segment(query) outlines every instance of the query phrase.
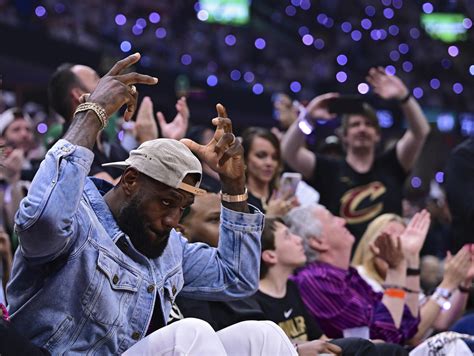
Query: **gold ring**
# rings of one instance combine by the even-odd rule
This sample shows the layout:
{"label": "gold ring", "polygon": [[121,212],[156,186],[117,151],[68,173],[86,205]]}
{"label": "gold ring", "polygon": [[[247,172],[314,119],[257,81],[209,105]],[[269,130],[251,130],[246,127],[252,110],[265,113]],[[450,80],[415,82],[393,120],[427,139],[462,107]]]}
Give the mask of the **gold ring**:
{"label": "gold ring", "polygon": [[131,95],[135,95],[137,92],[137,90],[135,86],[133,85],[131,85],[130,84],[129,89]]}

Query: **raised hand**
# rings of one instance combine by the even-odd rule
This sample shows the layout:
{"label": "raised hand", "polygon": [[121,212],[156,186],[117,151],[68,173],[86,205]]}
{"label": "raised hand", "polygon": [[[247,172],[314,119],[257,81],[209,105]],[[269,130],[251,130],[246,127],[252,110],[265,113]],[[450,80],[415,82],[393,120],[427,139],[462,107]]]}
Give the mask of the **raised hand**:
{"label": "raised hand", "polygon": [[108,116],[114,113],[124,105],[128,105],[124,115],[124,120],[128,122],[136,111],[138,94],[134,84],[143,84],[152,85],[157,84],[158,79],[150,76],[133,72],[124,74],[124,71],[140,60],[140,53],[136,53],[117,62],[104,77],[99,80],[96,88],[87,99],[90,102],[95,102],[104,108]]}
{"label": "raised hand", "polygon": [[385,261],[391,269],[397,268],[404,259],[404,256],[400,239],[401,238],[397,236],[393,236],[393,237],[386,233],[382,233],[369,247],[376,257],[378,257]]}
{"label": "raised hand", "polygon": [[270,198],[268,204],[266,211],[266,215],[269,216],[283,217],[292,209],[300,205],[298,199],[289,192],[282,196],[280,196],[276,190]]}
{"label": "raised hand", "polygon": [[154,117],[153,104],[152,100],[147,96],[143,98],[143,99],[138,110],[136,120],[134,127],[134,134],[135,138],[139,144],[154,139],[158,138],[158,131],[157,124]]}
{"label": "raised hand", "polygon": [[328,104],[331,100],[340,96],[338,93],[327,93],[322,95],[321,95],[314,98],[310,101],[306,108],[307,118],[316,119],[330,120],[336,118],[337,115],[329,112]]}
{"label": "raised hand", "polygon": [[190,112],[185,97],[182,97],[177,101],[176,106],[177,114],[171,123],[167,123],[164,115],[160,112],[157,113],[157,117],[160,127],[161,135],[164,137],[178,140],[184,137],[188,128],[189,122]]}
{"label": "raised hand", "polygon": [[243,185],[245,181],[245,166],[243,158],[243,148],[240,142],[232,132],[232,122],[227,116],[226,110],[223,105],[217,104],[216,106],[218,117],[212,120],[212,124],[217,127],[212,140],[206,145],[201,145],[189,139],[180,140],[193,151],[200,159],[206,163],[215,171],[220,175],[221,181],[236,180]]}
{"label": "raised hand", "polygon": [[[140,53],[136,53],[117,62],[107,74],[100,79],[95,89],[91,94],[81,96],[81,102],[85,101],[97,104],[104,110],[107,118],[118,110],[124,105],[128,106],[124,116],[124,121],[129,121],[132,117],[135,111],[137,104],[138,93],[134,84],[142,84],[153,85],[157,83],[158,79],[150,76],[137,73],[134,72],[123,74],[126,69],[139,61],[140,57]],[[97,119],[96,114],[88,111],[76,114],[72,123],[64,137],[70,143],[92,149],[96,141],[97,134],[102,128],[104,118]]]}
{"label": "raised hand", "polygon": [[469,277],[470,270],[474,268],[474,263],[471,259],[471,254],[469,246],[465,246],[457,252],[453,257],[449,252],[446,258],[443,279],[440,285],[440,287],[448,289],[453,290],[458,287],[461,283],[467,279],[472,279],[474,275]]}
{"label": "raised hand", "polygon": [[418,257],[427,235],[430,224],[430,215],[427,210],[423,210],[420,212],[415,214],[401,235],[402,248],[406,257]]}
{"label": "raised hand", "polygon": [[400,100],[406,97],[409,92],[407,87],[405,85],[401,80],[401,79],[394,75],[388,75],[382,67],[375,68],[371,68],[366,79],[372,87],[374,92],[378,95],[384,99],[393,99]]}
{"label": "raised hand", "polygon": [[17,182],[21,176],[21,172],[25,158],[25,154],[24,150],[19,148],[13,150],[10,146],[5,149],[5,157],[2,162],[2,167],[0,175],[3,178],[10,184]]}

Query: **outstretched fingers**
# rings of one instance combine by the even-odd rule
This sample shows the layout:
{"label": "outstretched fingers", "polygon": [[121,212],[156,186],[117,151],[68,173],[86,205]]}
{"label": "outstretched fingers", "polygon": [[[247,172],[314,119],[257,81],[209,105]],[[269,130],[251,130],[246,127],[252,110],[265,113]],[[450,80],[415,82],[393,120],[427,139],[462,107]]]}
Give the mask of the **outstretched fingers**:
{"label": "outstretched fingers", "polygon": [[136,84],[142,84],[153,85],[158,83],[158,78],[147,75],[134,72],[133,72],[125,74],[119,75],[118,74],[115,78],[123,83],[127,85]]}
{"label": "outstretched fingers", "polygon": [[109,71],[106,76],[114,76],[118,75],[122,73],[122,71],[136,63],[140,60],[141,56],[139,53],[135,53],[123,59],[118,61]]}

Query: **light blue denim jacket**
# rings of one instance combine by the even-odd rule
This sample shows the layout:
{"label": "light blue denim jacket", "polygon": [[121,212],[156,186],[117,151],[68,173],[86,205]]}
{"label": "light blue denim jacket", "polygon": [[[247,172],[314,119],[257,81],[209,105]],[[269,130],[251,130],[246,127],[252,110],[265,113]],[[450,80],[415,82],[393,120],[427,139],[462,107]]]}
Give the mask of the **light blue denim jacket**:
{"label": "light blue denim jacket", "polygon": [[177,232],[172,230],[167,248],[159,259],[149,259],[136,251],[126,235],[120,230],[101,194],[91,179],[86,177],[93,159],[93,152],[83,147],[73,145],[61,139],[48,153],[33,181],[27,197],[23,200],[16,216],[16,229],[19,236],[20,246],[15,255],[12,277],[8,286],[9,309],[14,326],[37,345],[45,347],[53,354],[120,354],[146,335],[157,295],[160,299],[163,316],[167,320],[173,302],[178,292],[188,296],[211,300],[227,300],[252,295],[258,287],[260,254],[260,238],[263,225],[263,215],[257,211],[251,214],[240,213],[222,207],[219,245],[217,249],[198,243],[190,244]]}

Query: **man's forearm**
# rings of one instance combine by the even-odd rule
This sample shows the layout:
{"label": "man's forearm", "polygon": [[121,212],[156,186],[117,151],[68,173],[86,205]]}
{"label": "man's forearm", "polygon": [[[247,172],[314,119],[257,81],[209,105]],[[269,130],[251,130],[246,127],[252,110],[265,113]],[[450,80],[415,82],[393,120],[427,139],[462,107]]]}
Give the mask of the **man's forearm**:
{"label": "man's forearm", "polygon": [[299,129],[298,125],[298,121],[295,121],[290,127],[287,131],[282,138],[281,144],[282,156],[285,161],[289,161],[293,157],[294,157],[297,151],[302,147],[305,137],[304,133]]}
{"label": "man's forearm", "polygon": [[415,138],[424,140],[430,132],[430,127],[428,123],[427,119],[422,110],[419,104],[415,98],[411,97],[410,96],[409,100],[401,105],[401,108],[406,119],[408,124],[409,129],[415,137]]}
{"label": "man's forearm", "polygon": [[[222,193],[227,194],[233,196],[241,195],[245,193],[245,177],[242,177],[242,179],[234,180],[229,180],[224,177],[220,177],[221,179]],[[222,205],[227,208],[234,211],[248,213],[250,211],[246,200],[239,202],[230,202],[222,201]]]}
{"label": "man's forearm", "polygon": [[[401,298],[390,296],[385,293],[381,301],[386,307],[390,313],[396,327],[399,328],[401,323],[405,301],[405,298]],[[402,262],[397,268],[392,268],[387,271],[387,275],[385,281],[385,285],[397,286],[402,288],[405,286],[406,278],[406,262]]]}
{"label": "man's forearm", "polygon": [[75,115],[73,120],[68,130],[63,138],[68,141],[72,144],[84,147],[92,150],[96,141],[97,136],[101,129],[101,124],[95,113],[91,110],[85,112],[81,112]]}

